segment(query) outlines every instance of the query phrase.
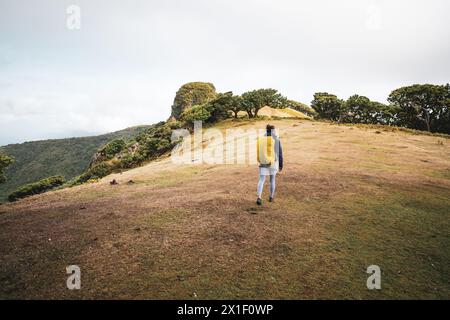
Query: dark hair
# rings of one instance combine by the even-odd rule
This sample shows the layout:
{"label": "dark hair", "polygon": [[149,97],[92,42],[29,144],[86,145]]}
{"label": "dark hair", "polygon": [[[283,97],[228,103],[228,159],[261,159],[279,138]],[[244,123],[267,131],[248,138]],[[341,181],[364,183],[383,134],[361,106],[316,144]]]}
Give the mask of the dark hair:
{"label": "dark hair", "polygon": [[266,129],[267,133],[270,134],[271,134],[272,130],[276,129],[275,128],[273,125],[267,124]]}

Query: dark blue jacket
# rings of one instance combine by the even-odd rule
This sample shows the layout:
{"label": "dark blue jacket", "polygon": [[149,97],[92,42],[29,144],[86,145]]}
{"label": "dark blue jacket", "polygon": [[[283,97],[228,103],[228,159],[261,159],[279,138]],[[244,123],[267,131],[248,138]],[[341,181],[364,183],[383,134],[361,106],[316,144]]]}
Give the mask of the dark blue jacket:
{"label": "dark blue jacket", "polygon": [[266,132],[266,136],[270,136],[270,135],[274,138],[275,142],[275,150],[276,156],[278,160],[279,164],[279,170],[281,171],[283,168],[283,155],[281,143],[279,137],[273,134],[268,134],[270,133]]}

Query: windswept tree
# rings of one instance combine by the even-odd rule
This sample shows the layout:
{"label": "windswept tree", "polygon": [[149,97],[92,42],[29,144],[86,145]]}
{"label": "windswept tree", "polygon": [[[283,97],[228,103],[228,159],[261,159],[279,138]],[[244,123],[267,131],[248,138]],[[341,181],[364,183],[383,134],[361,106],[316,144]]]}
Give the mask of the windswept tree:
{"label": "windswept tree", "polygon": [[287,106],[287,99],[279,93],[274,89],[259,89],[244,93],[242,96],[243,109],[247,112],[249,118],[253,118],[257,117],[258,111],[265,106],[269,106],[273,108],[282,108]]}
{"label": "windswept tree", "polygon": [[443,102],[446,107],[446,109],[445,107],[446,112],[443,112],[439,120],[436,125],[436,131],[439,132],[450,134],[450,97],[448,97]]}
{"label": "windswept tree", "polygon": [[4,173],[6,168],[15,160],[13,158],[5,155],[0,155],[0,183],[4,183],[6,181],[6,177]]}
{"label": "windswept tree", "polygon": [[425,129],[429,131],[437,131],[450,133],[450,85],[434,85],[428,84],[420,85],[416,84],[411,86],[404,87],[394,90],[389,96],[388,101],[400,109],[399,114],[400,124],[412,128],[421,130]]}
{"label": "windswept tree", "polygon": [[205,104],[205,108],[210,112],[210,117],[206,120],[212,123],[223,120],[229,117],[229,110],[233,105],[234,101],[233,97],[234,97],[232,92],[228,92],[222,93],[217,94],[215,98]]}
{"label": "windswept tree", "polygon": [[353,95],[346,102],[346,113],[347,111],[346,121],[353,123],[375,124],[392,125],[396,123],[397,119],[397,114],[398,110],[394,106],[388,105],[373,101],[366,97],[365,96]]}
{"label": "windswept tree", "polygon": [[315,110],[320,118],[324,119],[328,119],[341,122],[345,118],[346,112],[346,105],[344,101],[340,99],[338,99],[336,95],[331,94],[324,92],[314,93],[314,99],[311,103],[311,107]]}
{"label": "windswept tree", "polygon": [[386,125],[398,125],[398,115],[399,111],[397,107],[393,105],[388,105],[378,102],[371,101],[371,112],[368,114],[369,118],[368,123]]}
{"label": "windswept tree", "polygon": [[198,82],[191,82],[183,85],[177,92],[172,106],[172,110],[171,117],[179,120],[183,111],[195,105],[202,105],[208,102],[216,97],[216,89],[212,83]]}
{"label": "windswept tree", "polygon": [[370,99],[364,96],[353,95],[346,101],[346,105],[347,113],[346,121],[353,123],[371,123],[370,118],[371,111],[372,107]]}
{"label": "windswept tree", "polygon": [[244,111],[243,100],[244,99],[240,96],[236,95],[231,97],[231,101],[229,107],[228,105],[228,110],[232,112],[235,119],[239,118],[238,117],[238,113],[241,111]]}

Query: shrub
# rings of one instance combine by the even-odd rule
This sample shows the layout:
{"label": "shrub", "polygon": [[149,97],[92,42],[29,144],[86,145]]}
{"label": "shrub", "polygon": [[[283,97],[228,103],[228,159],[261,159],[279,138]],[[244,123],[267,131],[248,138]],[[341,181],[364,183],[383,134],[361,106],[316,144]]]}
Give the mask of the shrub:
{"label": "shrub", "polygon": [[120,148],[123,149],[112,158],[108,159],[100,158],[100,161],[95,161],[89,170],[79,177],[69,185],[73,185],[83,183],[90,179],[103,177],[120,169],[127,169],[135,167],[141,164],[145,161],[155,159],[170,150],[176,144],[171,142],[172,130],[182,127],[181,123],[173,119],[166,122],[161,122],[154,125],[142,132],[132,141],[127,145]]}
{"label": "shrub", "polygon": [[211,116],[211,114],[208,110],[204,105],[195,105],[184,110],[182,114],[181,115],[181,120],[186,123],[189,127],[193,128],[194,121],[204,121],[208,120]]}
{"label": "shrub", "polygon": [[27,184],[20,187],[15,191],[8,196],[8,200],[12,202],[25,197],[46,192],[57,187],[62,185],[65,181],[64,176],[52,176],[33,183]]}
{"label": "shrub", "polygon": [[91,179],[97,179],[102,178],[108,175],[113,172],[115,168],[114,164],[107,162],[102,162],[92,167],[86,172],[79,177],[80,184],[81,183],[83,183]]}
{"label": "shrub", "polygon": [[148,139],[147,138],[145,145],[146,148],[149,152],[151,154],[157,151],[160,139],[154,138],[153,137]]}
{"label": "shrub", "polygon": [[157,146],[157,150],[156,150],[158,154],[160,154],[164,153],[170,149],[172,148],[172,147],[171,143],[167,140],[164,139],[159,142]]}
{"label": "shrub", "polygon": [[114,139],[105,145],[101,150],[102,153],[109,159],[113,157],[119,153],[124,149],[126,145],[123,139]]}
{"label": "shrub", "polygon": [[15,160],[11,157],[3,155],[0,155],[0,183],[2,183],[6,181],[6,177],[4,174],[5,169]]}

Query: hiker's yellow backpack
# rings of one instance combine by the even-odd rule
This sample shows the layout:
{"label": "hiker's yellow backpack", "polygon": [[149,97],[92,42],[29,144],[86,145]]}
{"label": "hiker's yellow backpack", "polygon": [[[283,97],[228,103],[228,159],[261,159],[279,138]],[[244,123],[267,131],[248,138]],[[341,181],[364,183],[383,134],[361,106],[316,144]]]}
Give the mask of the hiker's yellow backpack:
{"label": "hiker's yellow backpack", "polygon": [[260,165],[264,165],[269,166],[273,164],[275,160],[275,142],[272,136],[264,136],[262,137],[258,137],[257,146],[257,159]]}

